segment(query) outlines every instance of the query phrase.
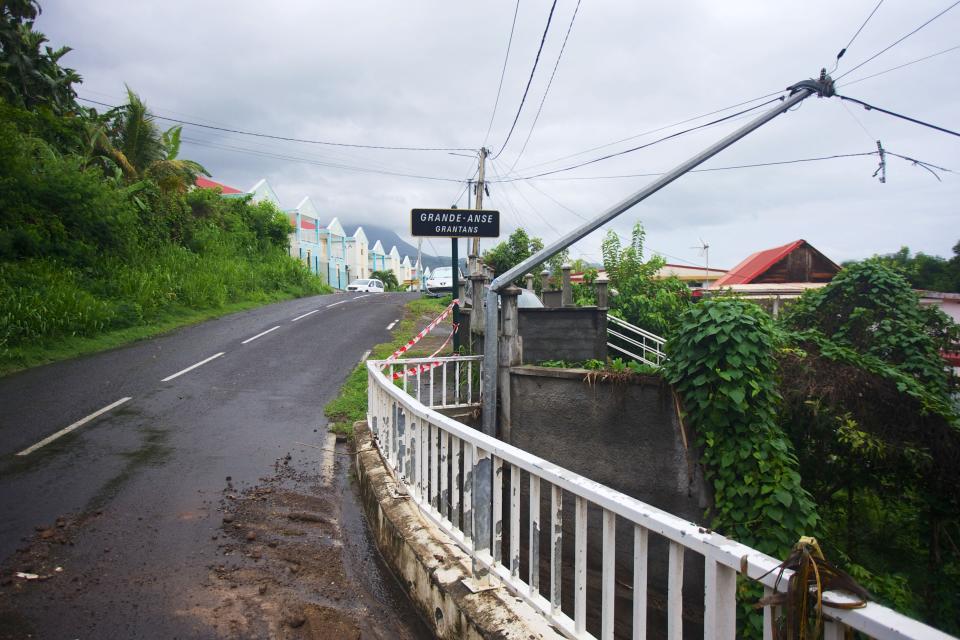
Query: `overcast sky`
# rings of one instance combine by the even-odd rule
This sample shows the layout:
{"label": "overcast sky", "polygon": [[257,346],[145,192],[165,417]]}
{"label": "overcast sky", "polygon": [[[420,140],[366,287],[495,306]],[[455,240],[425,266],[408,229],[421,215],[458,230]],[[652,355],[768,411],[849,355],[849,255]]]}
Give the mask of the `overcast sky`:
{"label": "overcast sky", "polygon": [[[490,135],[486,137],[501,76],[515,2],[221,1],[44,0],[38,26],[54,44],[74,47],[63,63],[82,73],[81,97],[118,104],[128,83],[157,115],[279,136],[370,145],[487,148],[498,154],[519,106],[552,2],[521,1],[501,95]],[[529,181],[497,183],[505,175],[529,176],[645,143],[711,117],[571,157],[564,157],[774,92],[827,68],[877,4],[876,0],[641,2],[583,0],[540,117],[519,160],[577,2],[558,0],[537,71],[512,138],[488,169],[490,196],[483,204],[501,211],[503,237],[519,225],[548,242],[582,222],[575,214],[590,218],[651,181],[650,177],[583,179],[666,171],[743,123],[738,119],[607,161]],[[941,173],[941,180],[903,160],[888,157],[886,185],[874,178],[877,156],[687,175],[613,221],[612,228],[625,236],[638,219],[647,227],[647,247],[672,261],[701,263],[700,238],[709,244],[710,266],[731,267],[754,251],[805,238],[836,262],[909,248],[947,257],[960,236],[960,173]],[[275,141],[186,126],[183,155],[201,162],[220,182],[246,189],[265,176],[288,208],[309,194],[327,220],[337,215],[348,226],[366,222],[392,227],[408,238],[411,207],[450,207],[475,168],[476,160],[443,152],[365,150]],[[715,167],[874,151],[878,138],[888,150],[960,172],[960,139],[833,99],[811,98],[703,165]],[[960,130],[960,49],[844,88],[849,82],[960,44],[959,6],[837,83],[840,93],[953,130]],[[954,0],[886,0],[851,46],[833,77],[843,74],[949,6]],[[574,246],[571,256],[600,261],[600,231]],[[328,164],[447,179],[431,180],[348,170]],[[449,253],[448,240],[423,245],[427,253]]]}

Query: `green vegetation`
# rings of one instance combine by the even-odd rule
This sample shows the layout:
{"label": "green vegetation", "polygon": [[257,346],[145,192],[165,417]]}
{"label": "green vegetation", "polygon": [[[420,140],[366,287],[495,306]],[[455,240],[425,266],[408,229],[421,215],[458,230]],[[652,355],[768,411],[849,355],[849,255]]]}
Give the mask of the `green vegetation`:
{"label": "green vegetation", "polygon": [[902,247],[898,252],[879,256],[874,256],[871,260],[877,261],[897,271],[908,280],[913,288],[943,292],[960,293],[960,240],[952,247],[953,257],[948,259],[937,256],[930,256],[921,252],[911,255],[909,247]]}
{"label": "green vegetation", "polygon": [[[326,416],[333,421],[332,431],[353,437],[353,422],[366,419],[367,401],[367,374],[365,364],[361,363],[350,373],[341,389],[339,396],[327,404],[324,410]],[[421,298],[407,303],[405,316],[393,331],[393,340],[376,346],[371,350],[370,359],[384,359],[388,357],[414,335],[419,331],[418,323],[423,316],[437,317],[450,303],[453,299],[449,295],[445,298]],[[418,357],[416,347],[407,353],[407,357]]]}
{"label": "green vegetation", "polygon": [[688,287],[676,277],[662,278],[654,277],[665,263],[663,259],[656,256],[647,261],[643,260],[645,232],[641,224],[637,223],[633,228],[630,245],[623,249],[619,236],[611,229],[602,244],[604,268],[607,273],[612,294],[609,301],[610,312],[628,322],[660,336],[669,337],[676,328],[685,309],[689,307],[691,299]]}
{"label": "green vegetation", "polygon": [[40,49],[45,37],[32,30],[32,20],[40,9],[33,1],[0,4],[0,372],[95,349],[235,309],[330,290],[287,254],[288,220],[269,203],[254,204],[243,198],[225,199],[215,190],[190,189],[204,167],[179,157],[180,127],[160,133],[140,98],[128,89],[128,104],[103,114],[77,105],[72,84],[81,81],[74,71],[60,68],[59,59],[70,49]]}
{"label": "green vegetation", "polygon": [[623,376],[624,380],[634,376],[660,376],[660,369],[654,366],[648,365],[632,360],[625,360],[618,358],[609,358],[605,361],[597,359],[590,359],[583,361],[546,360],[537,363],[538,366],[553,368],[581,369],[619,376]]}
{"label": "green vegetation", "polygon": [[[938,350],[957,341],[957,328],[939,310],[921,307],[908,282],[881,261],[873,260],[847,267],[826,287],[805,293],[778,325],[753,303],[731,297],[711,298],[689,308],[667,345],[666,373],[682,397],[685,411],[703,449],[703,465],[714,492],[713,528],[777,557],[784,557],[800,535],[816,535],[828,557],[846,570],[884,603],[955,634],[960,620],[956,594],[960,588],[960,498],[956,493],[956,469],[960,461],[960,421],[952,404],[953,389]],[[740,594],[745,607],[756,598],[756,589],[743,584]],[[757,637],[759,620],[753,615],[743,633]]]}
{"label": "green vegetation", "polygon": [[[531,238],[524,229],[518,228],[509,236],[507,240],[499,243],[483,253],[482,259],[485,264],[493,269],[496,275],[500,275],[525,260],[544,247],[543,241],[536,237]],[[521,276],[513,282],[518,286],[525,286]],[[559,269],[559,262],[555,268]]]}

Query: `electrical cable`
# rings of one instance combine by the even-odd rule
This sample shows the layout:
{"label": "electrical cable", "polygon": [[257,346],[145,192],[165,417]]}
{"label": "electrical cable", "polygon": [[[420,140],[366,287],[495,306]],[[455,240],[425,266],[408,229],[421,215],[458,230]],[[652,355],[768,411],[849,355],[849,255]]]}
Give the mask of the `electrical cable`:
{"label": "electrical cable", "polygon": [[696,116],[692,117],[667,125],[636,134],[614,141],[593,147],[574,153],[531,165],[521,168],[521,172],[525,171],[571,158],[642,137],[691,122],[744,105],[774,96],[779,95],[783,91],[777,91],[749,100],[744,101],[722,108]]}
{"label": "electrical cable", "polygon": [[542,111],[544,104],[549,92],[567,43],[573,25],[577,15],[580,4],[580,0],[578,0],[569,24],[553,69],[546,88],[524,143],[519,153],[511,165],[510,170],[513,171],[525,151],[527,147]]}
{"label": "electrical cable", "polygon": [[[520,215],[519,211],[513,203],[505,189],[502,194],[509,208],[522,227],[526,227],[528,226],[522,215]],[[491,160],[491,172],[498,176],[498,174]]]}
{"label": "electrical cable", "polygon": [[275,153],[253,149],[216,144],[184,136],[181,141],[192,145],[240,153],[262,157],[299,163],[358,172],[437,181],[460,183],[462,181],[457,179],[389,171],[346,165]]}
{"label": "electrical cable", "polygon": [[[693,169],[689,173],[711,172],[751,168],[785,165],[836,159],[877,155],[876,151],[846,154],[837,154],[825,156],[758,163],[735,165],[707,168]],[[598,176],[555,178],[547,178],[544,180],[555,181],[572,181],[633,178],[640,177],[657,177],[663,175],[663,172],[644,173]]]}
{"label": "electrical cable", "polygon": [[890,45],[881,50],[846,72],[839,76],[835,81],[838,81],[847,75],[858,69],[905,40],[930,24],[955,7],[960,4],[960,0],[957,1],[921,25],[897,40]]}
{"label": "electrical cable", "polygon": [[506,138],[494,158],[498,157],[506,147],[512,135],[520,115],[530,88],[551,23],[557,0],[553,0],[547,21],[529,78],[517,112]]}
{"label": "electrical cable", "polygon": [[[204,124],[189,121],[182,119],[166,117],[155,113],[147,114],[153,118],[190,126],[236,134],[292,142],[339,147],[385,150],[412,151],[477,151],[471,148],[445,147],[422,147],[371,145],[313,140],[266,134]],[[86,98],[78,97],[82,101],[114,109],[121,108],[114,105]]]}
{"label": "electrical cable", "polygon": [[853,98],[837,94],[841,100],[853,102],[859,104],[868,110],[874,110],[917,124],[945,133],[955,136],[960,137],[960,133],[926,122],[901,114],[884,109]]}
{"label": "electrical cable", "polygon": [[831,74],[836,70],[839,65],[840,60],[879,8],[882,4],[884,0],[880,0],[852,37],[846,46],[841,49],[836,58],[836,63],[833,70],[831,70]]}
{"label": "electrical cable", "polygon": [[876,73],[847,82],[842,85],[844,87],[850,86],[857,83],[883,75],[887,73],[907,67],[912,65],[938,56],[952,51],[960,49],[960,45],[956,45],[954,46],[926,56],[914,60]]}
{"label": "electrical cable", "polygon": [[486,146],[492,127],[497,110],[507,67],[519,8],[520,0],[517,0],[514,13],[506,52],[501,74],[494,106],[482,146]]}
{"label": "electrical cable", "polygon": [[714,120],[710,122],[673,133],[648,143],[617,152],[612,153],[567,167],[546,171],[528,176],[519,176],[515,178],[509,178],[503,181],[510,182],[521,180],[527,180],[568,171],[647,148],[668,140],[679,137],[688,133],[724,122],[781,100],[779,97],[724,117]]}

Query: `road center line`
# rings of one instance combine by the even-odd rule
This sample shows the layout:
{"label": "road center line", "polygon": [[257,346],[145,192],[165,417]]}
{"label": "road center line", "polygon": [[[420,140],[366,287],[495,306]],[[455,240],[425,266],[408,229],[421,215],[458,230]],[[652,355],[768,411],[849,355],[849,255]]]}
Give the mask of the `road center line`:
{"label": "road center line", "polygon": [[390,323],[386,328],[387,332],[388,331],[392,330],[395,325],[397,324],[398,320],[398,319]]}
{"label": "road center line", "polygon": [[188,372],[213,360],[225,354],[225,352],[220,352],[206,359],[192,365],[176,373],[161,380],[161,382],[166,382],[178,377]]}
{"label": "road center line", "polygon": [[17,453],[16,456],[25,456],[69,433],[103,414],[132,399],[131,397],[125,397],[105,407],[104,407],[64,428],[33,445]]}
{"label": "road center line", "polygon": [[327,306],[326,308],[328,308],[342,304],[346,302],[348,302],[348,300],[344,300],[328,305]]}
{"label": "road center line", "polygon": [[306,317],[311,315],[319,311],[321,309],[315,309],[313,310],[308,312],[292,319],[291,322],[295,322]]}
{"label": "road center line", "polygon": [[279,325],[271,328],[241,342],[241,344],[246,344],[255,340],[279,328]]}

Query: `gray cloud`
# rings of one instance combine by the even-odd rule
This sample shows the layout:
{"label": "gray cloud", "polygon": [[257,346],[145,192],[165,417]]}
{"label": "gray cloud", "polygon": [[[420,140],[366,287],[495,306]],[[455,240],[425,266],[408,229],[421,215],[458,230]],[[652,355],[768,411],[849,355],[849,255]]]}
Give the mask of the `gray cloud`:
{"label": "gray cloud", "polygon": [[[45,2],[38,26],[54,43],[74,46],[66,61],[84,75],[81,96],[117,103],[127,82],[160,114],[227,127],[297,137],[377,144],[476,147],[482,143],[492,109],[514,6],[509,0],[489,3],[380,3],[128,2],[97,0]],[[784,88],[827,67],[876,3],[815,0],[803,3],[745,1],[719,3],[703,0],[671,4],[583,2],[540,120],[516,169],[561,167],[601,152],[543,165],[547,161]],[[672,256],[696,262],[698,237],[711,242],[711,263],[730,267],[752,251],[804,237],[837,261],[895,250],[901,245],[946,256],[959,234],[960,175],[945,174],[942,183],[909,164],[891,158],[886,185],[872,178],[876,158],[688,175],[616,221],[612,227],[625,235],[637,219],[647,224],[649,246]],[[309,194],[326,215],[354,223],[387,224],[405,233],[411,206],[448,206],[461,190],[459,184],[356,172],[328,166],[334,164],[463,180],[471,171],[469,159],[440,153],[355,150],[264,140],[187,127],[185,153],[206,165],[218,180],[243,188],[266,176],[289,207]],[[877,138],[893,151],[960,170],[957,139],[835,101],[811,99],[708,163],[719,166],[873,150]],[[849,87],[852,96],[955,129],[960,128],[956,52]],[[515,114],[542,31],[550,3],[522,3],[500,105],[488,145],[497,151]],[[502,210],[505,234],[520,225],[549,242],[581,220],[531,187],[492,183],[488,205]],[[600,176],[666,170],[732,129],[730,123],[556,177]],[[884,4],[844,58],[839,75],[944,8],[939,0],[920,0],[900,5]],[[649,177],[614,180],[537,180],[534,186],[583,216],[592,216],[646,183]],[[525,139],[576,2],[561,0],[528,100],[511,143],[490,169],[491,178],[510,170]],[[846,79],[852,80],[954,45],[960,21],[958,8]],[[573,254],[599,257],[599,232],[574,247]]]}

